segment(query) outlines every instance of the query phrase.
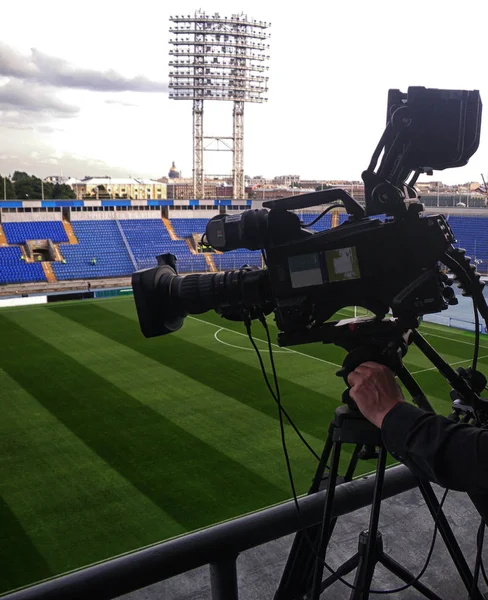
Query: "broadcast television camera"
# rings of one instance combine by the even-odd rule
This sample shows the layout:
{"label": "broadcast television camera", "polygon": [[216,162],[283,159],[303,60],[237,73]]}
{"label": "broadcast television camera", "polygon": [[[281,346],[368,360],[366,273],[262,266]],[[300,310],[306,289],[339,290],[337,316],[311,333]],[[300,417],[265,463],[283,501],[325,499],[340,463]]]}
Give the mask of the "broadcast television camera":
{"label": "broadcast television camera", "polygon": [[[334,343],[348,351],[338,375],[345,377],[361,363],[372,360],[390,366],[420,408],[433,413],[429,400],[401,360],[412,342],[452,385],[453,419],[488,427],[488,402],[479,395],[486,388],[486,378],[476,368],[479,341],[478,312],[487,321],[488,310],[480,277],[463,250],[454,247],[455,238],[444,215],[426,215],[414,188],[419,174],[465,165],[479,146],[482,105],[478,91],[442,90],[411,87],[405,95],[396,89],[389,92],[386,128],[364,174],[365,209],[343,189],[332,189],[263,203],[264,208],[233,215],[218,215],[208,222],[203,242],[223,252],[241,248],[261,250],[266,269],[244,267],[238,270],[182,277],[177,275],[175,255],[159,255],[157,267],[134,273],[132,280],[135,300],[142,332],[147,338],[177,331],[188,314],[198,314],[214,309],[227,319],[243,321],[257,354],[268,389],[279,407],[281,438],[298,516],[298,504],[286,448],[283,415],[294,425],[282,405],[266,317],[273,311],[279,332],[278,341],[281,347],[314,342]],[[384,552],[378,527],[387,453],[379,430],[361,415],[346,389],[328,430],[328,435],[308,495],[317,493],[324,484],[326,489],[322,523],[297,532],[274,600],[316,600],[336,580],[356,569],[351,599],[368,599],[372,577],[377,561],[407,583],[391,593],[412,586],[428,598],[439,597]],[[378,460],[368,529],[360,533],[358,552],[335,570],[325,564],[326,550],[336,521],[333,511],[341,448],[345,442],[355,446],[344,480],[351,481],[361,449]],[[422,315],[439,312],[458,302],[451,286],[455,280],[465,295],[473,297],[477,333],[472,367],[453,370],[417,330]],[[472,598],[482,598],[477,587],[477,577],[466,571],[464,558],[454,537],[442,534],[450,555]],[[265,326],[275,387],[271,386],[251,332],[251,319],[259,319]],[[317,232],[309,228],[331,209],[338,206],[346,208],[347,220],[335,228]],[[420,477],[418,484],[434,521],[443,520],[443,532],[447,528],[441,505],[427,482]],[[341,308],[360,305],[372,312],[372,317],[330,321]],[[305,226],[294,211],[330,203],[317,218]],[[332,574],[323,581],[324,565]]]}
{"label": "broadcast television camera", "polygon": [[[135,272],[132,279],[135,300],[142,332],[147,338],[177,331],[188,314],[198,314],[214,309],[228,319],[244,321],[274,312],[280,345],[287,346],[321,341],[335,343],[336,332],[344,329],[344,322],[330,322],[330,318],[344,306],[363,306],[374,314],[373,321],[382,321],[388,314],[410,327],[416,327],[420,316],[441,311],[458,302],[442,264],[453,273],[465,295],[473,296],[480,312],[486,321],[488,312],[479,275],[463,251],[454,247],[455,237],[443,215],[425,215],[414,186],[420,174],[465,165],[479,146],[482,106],[479,91],[443,90],[410,87],[405,95],[397,90],[389,90],[386,127],[369,165],[362,175],[365,192],[365,209],[343,189],[331,189],[263,203],[264,209],[249,210],[237,215],[217,215],[206,226],[205,241],[216,250],[227,251],[242,248],[262,251],[266,269],[243,268],[239,270],[182,277],[177,275],[176,259],[171,253],[158,256],[158,267]],[[344,206],[349,218],[340,226],[317,233],[303,225],[294,211],[334,202],[322,214],[334,206]],[[357,319],[346,323],[348,329],[365,325]],[[374,215],[386,215],[386,220],[377,219]]]}

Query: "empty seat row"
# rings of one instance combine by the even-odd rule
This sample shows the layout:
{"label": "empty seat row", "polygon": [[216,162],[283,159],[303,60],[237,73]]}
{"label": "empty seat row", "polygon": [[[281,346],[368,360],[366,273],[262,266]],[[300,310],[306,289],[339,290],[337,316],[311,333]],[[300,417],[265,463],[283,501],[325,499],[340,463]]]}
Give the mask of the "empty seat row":
{"label": "empty seat row", "polygon": [[44,221],[42,222],[26,222],[4,223],[3,227],[8,243],[13,244],[24,244],[27,240],[50,239],[55,243],[68,242],[68,238],[62,222],[60,221]]}
{"label": "empty seat row", "polygon": [[42,265],[38,263],[24,263],[21,259],[21,253],[19,247],[0,247],[0,284],[3,285],[9,283],[23,283],[39,281],[44,281],[46,280]]}
{"label": "empty seat row", "polygon": [[101,221],[73,221],[72,226],[79,243],[74,245],[64,245],[60,248],[66,263],[53,262],[52,267],[57,279],[62,280],[128,276],[135,270],[127,248],[123,239],[117,222],[112,220],[105,220]]}

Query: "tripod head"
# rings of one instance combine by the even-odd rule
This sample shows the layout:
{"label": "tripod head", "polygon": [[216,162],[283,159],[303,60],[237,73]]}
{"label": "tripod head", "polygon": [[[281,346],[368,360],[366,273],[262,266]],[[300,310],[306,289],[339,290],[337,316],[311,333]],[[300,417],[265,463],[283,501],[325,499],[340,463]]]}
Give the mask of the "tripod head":
{"label": "tripod head", "polygon": [[323,343],[332,343],[345,349],[348,353],[344,359],[342,368],[335,374],[343,378],[347,387],[342,396],[342,402],[354,410],[358,410],[356,405],[349,395],[348,375],[364,362],[371,361],[387,366],[395,373],[411,395],[414,403],[420,408],[429,412],[434,411],[423,391],[404,365],[403,360],[413,342],[429,360],[438,371],[452,385],[451,398],[453,402],[453,413],[450,418],[454,420],[472,421],[475,425],[488,427],[488,400],[480,397],[487,384],[487,378],[480,372],[471,368],[460,367],[455,370],[450,367],[418,331],[420,323],[418,318],[391,318],[379,319],[375,317],[365,317],[343,320],[333,323],[322,329]]}
{"label": "tripod head", "polygon": [[418,327],[419,323],[418,319],[412,319],[406,320],[394,318],[381,319],[369,317],[362,318],[348,319],[337,322],[328,331],[330,336],[323,343],[333,343],[348,351],[341,368],[335,375],[342,377],[347,387],[342,396],[342,402],[348,405],[352,410],[358,410],[354,401],[350,398],[349,391],[348,375],[364,362],[373,361],[389,367],[395,374],[400,375],[403,369],[402,358],[406,355],[412,336],[412,329]]}

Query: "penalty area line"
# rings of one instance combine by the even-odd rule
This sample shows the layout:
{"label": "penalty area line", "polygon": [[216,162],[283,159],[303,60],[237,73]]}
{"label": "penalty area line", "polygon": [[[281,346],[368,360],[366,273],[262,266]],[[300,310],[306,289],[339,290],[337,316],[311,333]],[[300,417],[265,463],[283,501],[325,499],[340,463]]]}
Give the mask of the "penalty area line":
{"label": "penalty area line", "polygon": [[[305,357],[311,359],[327,364],[336,368],[342,368],[342,366],[327,360],[323,359],[294,350],[286,347],[285,350],[289,353],[300,355]],[[210,322],[208,322],[202,319],[191,316],[186,317],[188,318],[215,327],[220,330],[230,331],[235,334],[248,338],[247,334],[242,333]],[[267,344],[267,341],[253,336],[255,340]],[[271,345],[282,350],[284,349],[276,344],[272,343]]]}
{"label": "penalty area line", "polygon": [[[411,375],[414,375],[425,372],[435,370],[438,368],[436,367],[429,367],[431,368],[427,368],[411,372]],[[468,362],[472,362],[473,358],[468,358],[470,359],[466,359],[450,363],[449,362],[449,366],[456,365]],[[488,358],[488,355],[484,355],[486,356],[482,356],[478,357],[478,360],[482,360]]]}

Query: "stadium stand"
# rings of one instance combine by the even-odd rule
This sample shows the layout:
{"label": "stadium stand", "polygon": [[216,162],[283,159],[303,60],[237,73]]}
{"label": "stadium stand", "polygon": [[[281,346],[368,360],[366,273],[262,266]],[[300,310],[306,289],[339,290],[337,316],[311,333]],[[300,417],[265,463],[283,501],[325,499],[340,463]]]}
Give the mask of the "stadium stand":
{"label": "stadium stand", "polygon": [[49,239],[56,243],[69,241],[64,228],[62,222],[58,221],[43,221],[39,222],[20,222],[4,223],[3,226],[6,237],[9,244],[22,244],[28,240]]}
{"label": "stadium stand", "polygon": [[448,215],[448,221],[456,237],[457,243],[456,245],[465,249],[468,256],[474,259],[481,260],[485,265],[488,261],[488,234],[487,230],[488,222],[488,218],[484,217],[479,217],[455,215]]}
{"label": "stadium stand", "polygon": [[238,269],[245,265],[261,267],[262,265],[261,251],[251,251],[244,249],[239,249],[219,254],[212,255],[217,270],[227,270]]}
{"label": "stadium stand", "polygon": [[170,220],[176,233],[180,237],[186,237],[190,236],[194,233],[203,234],[205,231],[206,226],[208,222],[208,219],[201,219],[193,218],[187,219],[175,218]]}
{"label": "stadium stand", "polygon": [[160,254],[170,252],[176,255],[178,259],[177,266],[179,271],[183,272],[200,271],[207,271],[208,269],[204,256],[192,254],[185,240],[172,240],[164,224],[161,219],[147,219],[143,220],[133,219],[121,220],[120,224],[135,258],[138,269],[156,266],[157,262],[156,256]]}
{"label": "stadium stand", "polygon": [[24,263],[21,259],[21,252],[19,247],[2,247],[0,250],[0,284],[15,283],[24,283],[38,281],[46,281],[42,265],[38,263]]}
{"label": "stadium stand", "polygon": [[[73,236],[69,239],[62,221],[3,222],[4,240],[10,244],[24,244],[27,240],[48,239],[60,244],[59,249],[66,262],[50,262],[56,280],[91,279],[130,276],[135,269],[148,268],[157,265],[156,256],[169,251],[178,257],[178,272],[207,272],[214,269],[221,270],[238,269],[245,265],[262,266],[261,252],[241,249],[219,254],[211,253],[208,262],[203,254],[197,254],[192,251],[184,238],[196,233],[202,234],[208,221],[208,218],[171,219],[172,230],[180,239],[171,239],[176,236],[169,232],[161,218],[112,220],[100,219],[73,221],[71,225]],[[466,249],[468,255],[482,262],[480,270],[484,271],[488,261],[488,217],[454,214],[450,214],[448,219],[460,246]],[[47,264],[23,262],[20,248],[13,246],[1,246],[0,251],[0,284],[46,281],[46,271],[50,271]],[[320,232],[334,225],[342,224],[348,217],[345,213],[332,214],[328,213],[310,228]],[[304,213],[299,215],[305,224],[313,221],[320,213]]]}
{"label": "stadium stand", "polygon": [[[108,220],[92,220],[88,221],[76,221],[72,223],[73,229],[79,243],[75,245],[64,245],[60,248],[67,264],[56,262],[52,263],[53,270],[58,280],[80,279],[128,276],[135,270],[127,248],[122,237],[116,221]],[[97,264],[91,263],[94,258]]]}

